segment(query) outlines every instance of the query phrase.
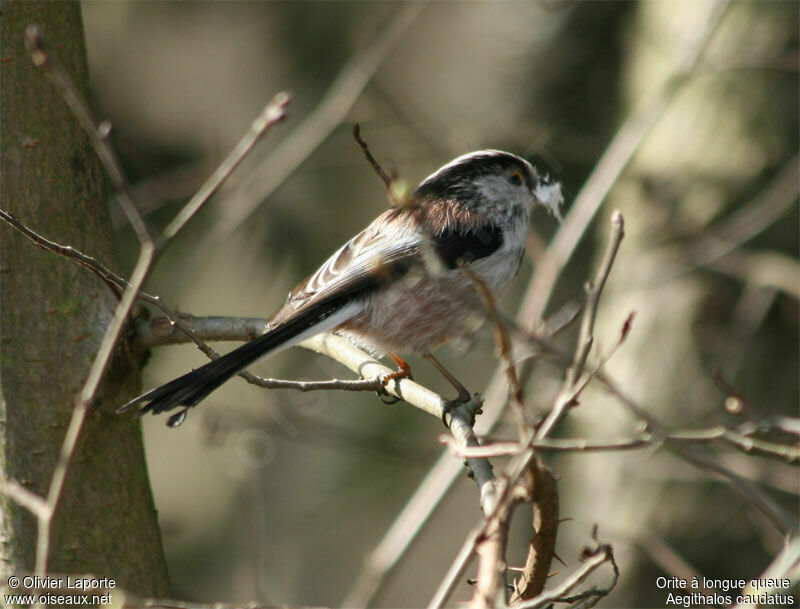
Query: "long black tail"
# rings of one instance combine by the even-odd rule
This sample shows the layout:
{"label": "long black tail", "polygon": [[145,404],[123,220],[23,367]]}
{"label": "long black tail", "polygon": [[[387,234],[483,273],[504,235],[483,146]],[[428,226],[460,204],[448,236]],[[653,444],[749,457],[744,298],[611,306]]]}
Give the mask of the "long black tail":
{"label": "long black tail", "polygon": [[119,408],[116,413],[122,413],[131,409],[144,402],[150,402],[140,409],[139,414],[150,412],[157,414],[167,411],[179,406],[191,407],[197,404],[229,379],[276,347],[276,342],[274,334],[269,332],[216,359],[134,399]]}
{"label": "long black tail", "polygon": [[118,408],[116,413],[123,413],[144,402],[150,402],[139,409],[139,414],[150,412],[157,414],[182,406],[182,410],[169,418],[167,424],[173,428],[183,422],[189,407],[193,407],[232,377],[259,359],[296,344],[309,337],[333,329],[354,314],[357,307],[348,307],[344,298],[332,299],[309,308],[283,322],[273,329],[228,353],[163,385],[149,391]]}

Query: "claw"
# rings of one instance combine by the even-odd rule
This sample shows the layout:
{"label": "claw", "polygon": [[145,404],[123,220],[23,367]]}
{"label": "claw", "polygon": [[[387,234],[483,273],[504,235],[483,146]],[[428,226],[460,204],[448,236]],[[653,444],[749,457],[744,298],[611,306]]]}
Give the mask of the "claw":
{"label": "claw", "polygon": [[475,404],[466,409],[470,416],[470,425],[474,426],[476,415],[482,413],[483,396],[477,392],[474,396],[469,394],[465,396],[459,396],[452,400],[446,401],[443,407],[442,416],[442,423],[449,429],[450,427],[446,420],[448,415],[456,408],[460,406],[470,405],[474,400]]}

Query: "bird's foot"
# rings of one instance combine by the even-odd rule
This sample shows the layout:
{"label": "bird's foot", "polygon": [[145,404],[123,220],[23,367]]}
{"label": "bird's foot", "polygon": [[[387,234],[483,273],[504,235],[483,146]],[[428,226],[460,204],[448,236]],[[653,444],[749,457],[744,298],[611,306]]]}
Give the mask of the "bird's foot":
{"label": "bird's foot", "polygon": [[446,428],[450,429],[450,424],[448,418],[452,419],[451,415],[453,410],[457,408],[462,407],[469,416],[469,423],[471,427],[475,425],[475,420],[477,415],[482,413],[482,407],[484,399],[482,394],[478,393],[472,395],[467,392],[465,393],[460,393],[458,397],[452,400],[446,401],[443,406],[442,413],[442,421]]}
{"label": "bird's foot", "polygon": [[[402,358],[392,353],[389,353],[389,357],[393,360],[398,367],[398,370],[385,376],[381,380],[384,389],[390,382],[405,379],[413,380],[413,378],[410,365]],[[393,398],[390,396],[391,401],[384,400],[384,402],[390,404],[399,401],[399,398]]]}

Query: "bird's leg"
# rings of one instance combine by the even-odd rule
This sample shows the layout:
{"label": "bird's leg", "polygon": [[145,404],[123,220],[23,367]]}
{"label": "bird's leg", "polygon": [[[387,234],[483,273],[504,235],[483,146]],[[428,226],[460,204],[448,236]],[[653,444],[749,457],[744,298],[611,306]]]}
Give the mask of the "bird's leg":
{"label": "bird's leg", "polygon": [[[405,360],[393,353],[388,353],[389,357],[393,360],[398,367],[396,372],[386,375],[381,381],[383,386],[386,387],[390,382],[402,379],[408,379],[413,380],[413,378],[410,365]],[[394,401],[398,401],[395,397]],[[395,402],[387,402],[391,404]]]}
{"label": "bird's leg", "polygon": [[428,353],[424,355],[425,359],[429,360],[436,368],[451,384],[458,392],[458,396],[457,401],[461,402],[465,402],[472,398],[469,391],[431,354]]}
{"label": "bird's leg", "polygon": [[432,363],[436,368],[451,384],[458,392],[458,396],[456,399],[446,402],[442,414],[442,421],[445,426],[449,427],[445,418],[455,407],[470,401],[472,397],[469,391],[430,353],[427,353],[423,356]]}
{"label": "bird's leg", "polygon": [[407,379],[413,380],[413,378],[410,365],[405,360],[393,353],[388,353],[389,357],[393,360],[398,367],[397,371],[388,375],[381,380],[385,387],[385,385],[394,380]]}

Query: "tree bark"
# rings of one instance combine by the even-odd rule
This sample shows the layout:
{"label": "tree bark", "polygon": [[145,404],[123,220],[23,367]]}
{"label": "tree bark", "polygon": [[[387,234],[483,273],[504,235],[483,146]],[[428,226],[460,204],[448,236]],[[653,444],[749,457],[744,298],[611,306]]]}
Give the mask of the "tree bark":
{"label": "tree bark", "polygon": [[[118,300],[109,288],[88,271],[38,247],[4,223],[0,227],[0,341],[0,481],[12,479],[45,498],[74,404]],[[4,2],[0,5],[2,76],[0,95],[2,156],[0,179],[2,206],[40,234],[65,245],[71,245],[113,266],[112,235],[101,170],[90,144],[52,84],[33,65],[24,47],[23,36],[27,24],[40,23],[50,46],[85,96],[89,88],[80,4],[76,2]],[[54,573],[87,573],[115,579],[117,585],[145,595],[166,595],[168,588],[166,565],[145,464],[139,421],[114,416],[114,407],[133,396],[138,387],[140,363],[124,348],[113,359],[84,425],[53,520],[48,570]],[[31,514],[0,493],[0,581],[33,570],[38,526]]]}

